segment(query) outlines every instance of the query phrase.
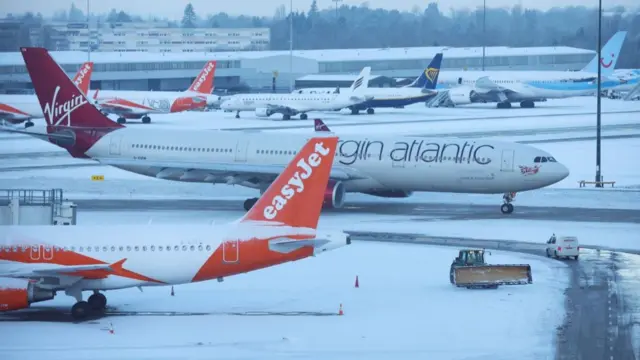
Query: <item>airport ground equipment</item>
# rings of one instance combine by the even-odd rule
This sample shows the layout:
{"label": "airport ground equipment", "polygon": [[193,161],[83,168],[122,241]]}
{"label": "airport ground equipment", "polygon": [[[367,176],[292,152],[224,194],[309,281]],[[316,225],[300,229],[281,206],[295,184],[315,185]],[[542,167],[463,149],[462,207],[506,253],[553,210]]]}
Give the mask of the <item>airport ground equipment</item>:
{"label": "airport ground equipment", "polygon": [[41,190],[31,189],[0,189],[0,225],[76,225],[76,206],[73,202],[65,201],[63,195],[62,189]]}
{"label": "airport ground equipment", "polygon": [[487,264],[484,259],[485,249],[464,249],[459,251],[458,257],[453,260],[450,267],[450,283],[458,287],[475,288],[496,288],[500,285],[524,285],[532,283],[532,276],[530,264]]}

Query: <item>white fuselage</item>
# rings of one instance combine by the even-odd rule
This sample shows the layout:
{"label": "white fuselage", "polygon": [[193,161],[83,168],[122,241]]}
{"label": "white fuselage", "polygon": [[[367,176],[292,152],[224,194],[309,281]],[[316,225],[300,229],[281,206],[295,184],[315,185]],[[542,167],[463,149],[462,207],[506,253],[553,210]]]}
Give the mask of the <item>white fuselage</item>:
{"label": "white fuselage", "polygon": [[[365,103],[361,104],[363,108],[370,107],[401,107],[425,100],[434,95],[435,91],[425,90],[418,88],[372,88],[370,87],[363,91],[364,95],[369,98]],[[306,94],[310,95],[323,94],[331,94],[335,92],[336,88],[306,88],[304,89],[295,90],[292,94]],[[344,93],[350,90],[348,88],[340,88],[340,93]]]}
{"label": "white fuselage", "polygon": [[[219,101],[219,95],[206,94],[190,91],[177,92],[165,91],[129,91],[107,90],[98,90],[98,94],[96,99],[99,106],[112,101],[115,99],[122,99],[142,106],[136,107],[129,104],[124,104],[123,107],[127,107],[127,113],[138,114],[161,113],[166,113],[182,111],[186,110],[194,104],[204,102],[208,105],[216,105]],[[95,90],[89,90],[90,98],[95,94]],[[116,114],[120,111],[112,111]]]}
{"label": "white fuselage", "polygon": [[269,108],[274,106],[283,107],[287,107],[300,112],[333,110],[344,108],[357,103],[364,101],[364,98],[352,98],[353,93],[345,93],[341,94],[237,94],[232,96],[221,104],[221,108],[228,111],[255,111],[256,109]]}
{"label": "white fuselage", "polygon": [[[522,191],[540,188],[558,182],[568,175],[568,169],[558,162],[534,163],[534,157],[552,157],[543,151],[527,145],[490,140],[445,138],[355,136],[347,135],[340,138],[333,167],[357,174],[359,179],[345,181],[345,190],[352,192],[372,192],[390,190],[474,193],[498,193]],[[145,165],[145,161],[178,164],[184,163],[185,168],[197,169],[199,164],[218,164],[233,163],[259,166],[265,164],[286,165],[309,136],[281,133],[247,133],[231,131],[175,130],[123,128],[106,134],[85,153],[92,158],[116,158],[129,161],[127,166],[118,166],[135,173],[156,177],[161,169]],[[216,177],[215,173],[204,171],[189,171],[188,181],[197,182],[226,183],[227,176]],[[179,172],[164,179],[181,180],[183,173]]]}
{"label": "white fuselage", "polygon": [[[266,251],[266,244],[257,244],[273,238],[295,236],[309,238],[318,237],[331,240],[325,247],[307,250],[305,256],[342,246],[343,233],[337,231],[317,232],[313,229],[279,226],[241,223],[216,225],[136,225],[58,226],[0,226],[0,273],[30,272],[69,265],[114,264],[126,258],[122,266],[128,273],[114,271],[114,275],[96,279],[82,279],[81,290],[108,290],[139,286],[150,286],[187,283],[225,277],[291,260],[286,254]],[[51,285],[51,290],[62,290],[69,286],[62,277],[60,283]],[[48,287],[42,283],[39,287]]]}
{"label": "white fuselage", "polygon": [[[442,71],[439,76],[437,89],[449,89],[464,86],[470,87],[477,93],[481,94],[501,90],[482,87],[477,84],[478,79],[487,77],[503,91],[512,93],[509,98],[513,97],[514,101],[543,98],[561,98],[590,95],[597,91],[597,74],[581,71],[577,72],[563,71]],[[603,76],[602,89],[611,88],[619,84],[619,80]]]}

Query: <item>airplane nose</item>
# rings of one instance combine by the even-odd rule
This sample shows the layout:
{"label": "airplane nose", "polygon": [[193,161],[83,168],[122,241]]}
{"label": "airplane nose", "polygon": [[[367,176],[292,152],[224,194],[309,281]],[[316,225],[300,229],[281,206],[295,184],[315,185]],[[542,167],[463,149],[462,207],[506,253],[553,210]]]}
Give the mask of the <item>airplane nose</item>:
{"label": "airplane nose", "polygon": [[559,179],[558,181],[562,180],[568,177],[570,173],[569,169],[564,165],[562,164],[558,164],[559,166],[558,173]]}

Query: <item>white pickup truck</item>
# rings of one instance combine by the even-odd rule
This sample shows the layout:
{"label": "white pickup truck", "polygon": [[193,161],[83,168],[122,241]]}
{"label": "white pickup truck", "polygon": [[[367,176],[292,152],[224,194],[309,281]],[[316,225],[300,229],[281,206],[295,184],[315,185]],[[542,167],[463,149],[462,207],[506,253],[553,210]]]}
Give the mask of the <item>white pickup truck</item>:
{"label": "white pickup truck", "polygon": [[564,257],[569,258],[573,257],[576,261],[579,256],[580,246],[577,237],[571,236],[564,236],[556,237],[555,234],[547,241],[546,253],[547,257],[561,258]]}

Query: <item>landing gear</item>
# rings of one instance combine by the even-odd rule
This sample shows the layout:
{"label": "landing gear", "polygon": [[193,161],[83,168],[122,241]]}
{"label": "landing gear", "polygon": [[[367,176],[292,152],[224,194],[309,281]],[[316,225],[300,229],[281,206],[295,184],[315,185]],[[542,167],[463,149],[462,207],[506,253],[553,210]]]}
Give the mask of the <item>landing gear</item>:
{"label": "landing gear", "polygon": [[64,292],[69,296],[73,297],[78,301],[71,307],[71,314],[74,319],[78,320],[82,320],[95,313],[102,313],[106,309],[107,299],[105,295],[96,291],[89,297],[87,302],[82,300],[82,291],[78,288],[69,288]]}
{"label": "landing gear", "polygon": [[303,120],[307,120],[308,118],[308,117],[306,113],[302,113],[301,115],[300,113],[300,119]]}
{"label": "landing gear", "polygon": [[71,310],[71,314],[73,318],[78,320],[83,319],[90,315],[92,311],[91,307],[88,302],[84,301],[80,301],[78,302],[72,306]]}
{"label": "landing gear", "polygon": [[359,114],[359,110],[356,108],[351,108],[351,114],[353,115],[357,115]]}
{"label": "landing gear", "polygon": [[258,198],[250,198],[246,200],[245,199],[244,206],[245,211],[249,211],[255,204],[258,200]]}
{"label": "landing gear", "polygon": [[107,303],[107,299],[105,295],[95,291],[88,299],[88,303],[93,310],[101,311],[105,309]]}
{"label": "landing gear", "polygon": [[504,203],[502,204],[500,209],[503,214],[510,214],[514,211],[514,207],[511,203],[513,200],[516,194],[514,193],[507,193],[503,195],[503,199]]}
{"label": "landing gear", "polygon": [[142,123],[147,124],[151,122],[151,120],[149,116],[143,116],[142,119]]}
{"label": "landing gear", "polygon": [[531,100],[521,101],[520,106],[522,108],[533,108],[535,107],[535,103]]}
{"label": "landing gear", "polygon": [[375,110],[373,108],[369,108],[366,110],[368,115],[371,115],[375,113]]}
{"label": "landing gear", "polygon": [[241,112],[237,111],[235,117],[236,119],[240,118],[240,113]]}
{"label": "landing gear", "polygon": [[511,103],[509,102],[499,102],[501,103],[497,103],[497,108],[500,109],[507,109],[511,108]]}
{"label": "landing gear", "polygon": [[34,126],[34,123],[33,122],[29,120],[29,122],[28,120],[25,124],[25,128],[28,128]]}
{"label": "landing gear", "polygon": [[121,124],[125,124],[126,122],[126,118],[122,117],[118,117],[117,122],[117,123]]}
{"label": "landing gear", "polygon": [[286,114],[283,114],[282,119],[283,120],[290,120],[291,116],[290,118],[290,115]]}

